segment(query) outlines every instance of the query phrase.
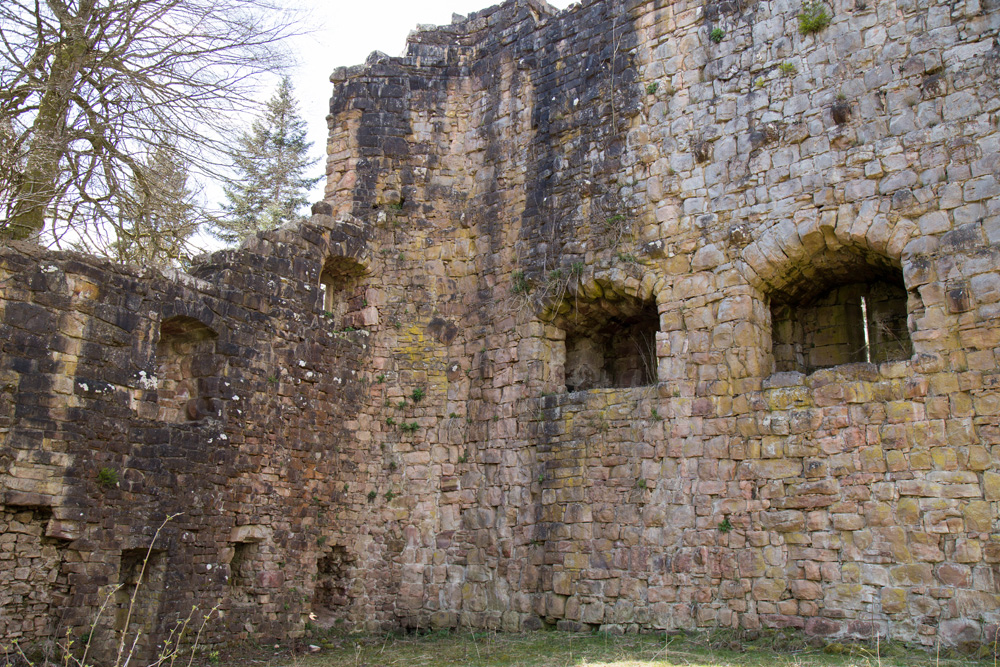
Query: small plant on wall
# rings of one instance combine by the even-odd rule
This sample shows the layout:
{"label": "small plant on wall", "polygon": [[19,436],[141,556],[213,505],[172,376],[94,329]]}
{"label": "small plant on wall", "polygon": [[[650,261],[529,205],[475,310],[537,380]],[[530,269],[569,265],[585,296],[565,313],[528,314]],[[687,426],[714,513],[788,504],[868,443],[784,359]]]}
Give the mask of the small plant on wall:
{"label": "small plant on wall", "polygon": [[531,284],[525,275],[523,271],[514,271],[512,274],[512,285],[511,289],[512,293],[520,295],[521,294],[527,295],[531,290]]}
{"label": "small plant on wall", "polygon": [[802,10],[798,16],[800,34],[804,35],[809,35],[819,33],[829,25],[831,21],[831,17],[825,6],[822,2],[810,2],[802,6]]}
{"label": "small plant on wall", "polygon": [[97,478],[97,483],[104,489],[109,489],[118,486],[119,478],[118,473],[114,468],[104,467],[98,471]]}
{"label": "small plant on wall", "polygon": [[725,32],[723,29],[716,27],[710,33],[710,39],[713,43],[718,44],[723,40],[725,36]]}

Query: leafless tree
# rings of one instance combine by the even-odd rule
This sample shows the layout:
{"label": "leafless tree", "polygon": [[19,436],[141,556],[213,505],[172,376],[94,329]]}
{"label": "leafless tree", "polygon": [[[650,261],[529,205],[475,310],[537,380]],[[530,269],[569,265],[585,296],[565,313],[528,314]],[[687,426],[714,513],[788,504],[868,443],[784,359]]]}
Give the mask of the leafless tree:
{"label": "leafless tree", "polygon": [[214,173],[223,162],[225,134],[235,115],[249,103],[259,74],[281,70],[288,63],[281,42],[291,31],[287,13],[267,0],[3,0],[0,4],[0,130],[6,134],[0,160],[0,238],[20,239],[43,235],[58,245],[61,238],[83,245],[109,247],[123,232],[121,213],[162,197],[163,180],[151,165],[158,161],[189,165],[197,173]]}

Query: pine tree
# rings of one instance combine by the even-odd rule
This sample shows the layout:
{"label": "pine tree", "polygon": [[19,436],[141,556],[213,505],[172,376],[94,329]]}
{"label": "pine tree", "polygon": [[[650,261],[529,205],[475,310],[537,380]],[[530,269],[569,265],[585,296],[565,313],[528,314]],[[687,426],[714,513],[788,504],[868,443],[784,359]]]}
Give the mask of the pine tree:
{"label": "pine tree", "polygon": [[109,254],[122,262],[161,267],[188,263],[192,252],[191,239],[203,218],[194,193],[188,186],[188,168],[168,146],[159,146],[136,170],[128,185],[128,196],[118,210],[119,219],[115,227],[116,240],[109,246]]}
{"label": "pine tree", "polygon": [[222,205],[227,215],[216,224],[213,234],[227,243],[237,242],[258,231],[274,228],[299,217],[299,211],[307,202],[308,191],[321,177],[310,178],[303,175],[319,160],[308,158],[308,152],[313,143],[306,141],[306,123],[299,116],[290,81],[286,76],[280,83],[276,93],[267,103],[262,117],[254,122],[249,133],[243,132],[238,139],[238,149],[231,154],[239,179],[224,189],[228,204]]}

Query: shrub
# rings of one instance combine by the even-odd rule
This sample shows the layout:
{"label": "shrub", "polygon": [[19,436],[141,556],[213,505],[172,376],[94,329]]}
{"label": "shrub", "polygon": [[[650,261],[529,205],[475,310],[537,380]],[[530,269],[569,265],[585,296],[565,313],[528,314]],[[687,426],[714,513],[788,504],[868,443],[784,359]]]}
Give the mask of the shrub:
{"label": "shrub", "polygon": [[523,271],[514,271],[512,274],[512,282],[513,280],[512,291],[515,294],[528,294],[531,290],[531,286],[530,282],[526,277]]}
{"label": "shrub", "polygon": [[804,4],[802,10],[798,16],[800,34],[807,35],[818,33],[827,27],[831,21],[831,17],[823,3],[816,1]]}
{"label": "shrub", "polygon": [[106,489],[116,487],[119,480],[118,473],[114,468],[104,467],[98,471],[97,478],[97,483],[102,487]]}
{"label": "shrub", "polygon": [[714,43],[718,44],[724,39],[725,35],[725,31],[720,28],[716,27],[710,33],[710,40]]}

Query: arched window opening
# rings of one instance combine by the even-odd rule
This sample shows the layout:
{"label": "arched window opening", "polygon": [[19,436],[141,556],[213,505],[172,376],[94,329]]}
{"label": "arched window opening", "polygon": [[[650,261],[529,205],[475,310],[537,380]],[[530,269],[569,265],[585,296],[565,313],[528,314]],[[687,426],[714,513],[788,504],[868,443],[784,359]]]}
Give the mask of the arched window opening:
{"label": "arched window opening", "polygon": [[332,322],[335,327],[340,328],[352,327],[357,328],[366,324],[365,310],[368,306],[365,295],[367,286],[361,281],[365,271],[363,265],[351,259],[342,257],[335,257],[327,260],[320,276],[320,288],[324,317]]}
{"label": "arched window opening", "polygon": [[775,372],[796,371],[806,373],[843,364],[861,362],[876,363],[907,359],[913,352],[907,324],[907,295],[900,270],[883,257],[862,256],[858,253],[843,251],[822,253],[787,279],[784,289],[775,290],[771,295],[772,342]]}
{"label": "arched window opening", "polygon": [[656,333],[659,329],[659,314],[654,300],[644,301],[632,296],[614,294],[606,289],[606,296],[618,297],[613,300],[608,298],[575,303],[571,312],[561,317],[558,323],[566,330],[564,375],[567,390],[572,392],[598,388],[621,388],[647,386],[657,383]]}
{"label": "arched window opening", "polygon": [[158,419],[165,422],[178,423],[199,419],[209,414],[208,403],[201,390],[205,379],[218,375],[215,347],[216,332],[197,319],[185,316],[176,316],[162,321],[159,342],[157,347],[158,409]]}

